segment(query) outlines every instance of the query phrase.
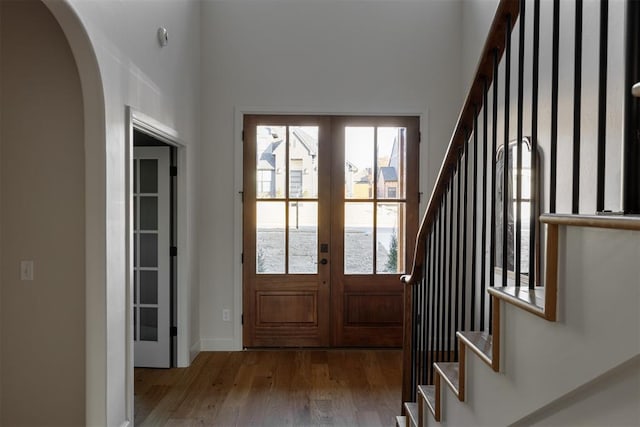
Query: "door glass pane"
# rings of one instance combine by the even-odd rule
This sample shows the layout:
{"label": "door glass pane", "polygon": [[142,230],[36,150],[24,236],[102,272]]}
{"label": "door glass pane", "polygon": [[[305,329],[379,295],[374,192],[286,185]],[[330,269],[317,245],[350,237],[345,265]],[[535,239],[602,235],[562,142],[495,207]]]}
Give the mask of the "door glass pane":
{"label": "door glass pane", "polygon": [[141,307],[140,310],[140,341],[158,341],[158,308]]}
{"label": "door glass pane", "polygon": [[318,233],[317,202],[289,202],[289,273],[306,274],[316,274],[318,257],[317,251],[318,247]]}
{"label": "door glass pane", "polygon": [[257,178],[256,197],[262,199],[277,198],[281,198],[285,197],[285,183],[287,163],[286,160],[286,126],[257,126],[257,131],[256,174]]}
{"label": "door glass pane", "polygon": [[347,202],[345,206],[344,239],[344,274],[369,274],[373,273],[373,203],[365,202],[358,203],[354,202]]}
{"label": "door glass pane", "polygon": [[134,304],[137,304],[138,298],[137,299],[138,293],[138,273],[137,268],[134,272],[133,276],[134,280],[134,284],[133,288],[134,294],[133,300]]}
{"label": "door glass pane", "polygon": [[318,178],[317,168],[318,162],[318,126],[312,126],[302,127],[300,126],[291,126],[289,130],[289,198],[318,198]]}
{"label": "door glass pane", "polygon": [[138,311],[137,307],[134,307],[133,316],[133,320],[134,336],[134,340],[137,341],[138,339],[138,330],[137,311]]}
{"label": "door glass pane", "polygon": [[141,159],[139,166],[140,170],[139,174],[140,176],[139,187],[140,193],[157,193],[158,189],[158,161],[154,159]]}
{"label": "door glass pane", "polygon": [[285,202],[257,202],[256,211],[257,228],[256,243],[256,273],[261,274],[280,274],[285,273]]}
{"label": "door glass pane", "polygon": [[377,197],[381,199],[405,199],[406,175],[406,129],[394,127],[382,127],[377,129]]}
{"label": "door glass pane", "polygon": [[140,208],[140,223],[139,225],[141,230],[158,230],[158,198],[155,196],[147,196],[139,198]]}
{"label": "door glass pane", "polygon": [[345,199],[369,199],[373,198],[373,178],[372,174],[374,166],[374,127],[345,127]]}
{"label": "door glass pane", "polygon": [[138,213],[140,200],[139,202],[139,196],[134,196],[133,201],[133,223],[134,231],[138,231],[139,229],[138,217],[139,217]]}
{"label": "door glass pane", "polygon": [[158,267],[158,238],[157,234],[142,233],[139,235],[140,241],[140,267]]}
{"label": "door glass pane", "polygon": [[376,270],[377,273],[387,273],[391,274],[404,273],[405,269],[404,261],[405,257],[404,251],[405,245],[405,203],[379,203],[377,206],[377,228],[376,261],[377,265]]}
{"label": "door glass pane", "polygon": [[138,168],[139,160],[135,159],[133,163],[133,171],[134,187],[133,189],[134,193],[139,193],[139,185]]}
{"label": "door glass pane", "polygon": [[140,271],[140,304],[158,304],[158,271]]}

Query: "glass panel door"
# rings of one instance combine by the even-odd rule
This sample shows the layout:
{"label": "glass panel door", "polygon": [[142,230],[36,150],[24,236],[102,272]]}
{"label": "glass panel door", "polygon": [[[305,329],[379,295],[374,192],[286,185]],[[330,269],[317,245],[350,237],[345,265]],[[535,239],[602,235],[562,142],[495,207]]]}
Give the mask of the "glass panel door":
{"label": "glass panel door", "polygon": [[244,286],[244,346],[326,346],[329,342],[329,282],[328,252],[321,253],[321,249],[328,246],[329,238],[328,215],[329,185],[329,156],[327,146],[321,146],[321,139],[326,131],[325,120],[317,117],[269,116],[246,116],[245,121],[244,188],[244,243],[245,261],[243,270]]}
{"label": "glass panel door", "polygon": [[243,299],[244,310],[243,339],[245,347],[296,346],[400,346],[402,338],[403,290],[399,278],[409,265],[417,229],[418,203],[417,161],[418,157],[418,119],[405,117],[244,116]]}
{"label": "glass panel door", "polygon": [[170,206],[169,195],[169,147],[135,147],[134,152],[133,200],[134,222],[133,226],[134,256],[134,290],[133,295],[134,363],[136,367],[170,367],[169,316],[169,290],[170,284],[169,269],[169,210]]}
{"label": "glass panel door", "polygon": [[333,253],[332,280],[332,317],[333,343],[337,346],[400,346],[402,342],[403,292],[400,277],[410,265],[417,225],[418,203],[418,119],[409,117],[342,117],[332,120],[334,182],[332,188],[332,249]]}

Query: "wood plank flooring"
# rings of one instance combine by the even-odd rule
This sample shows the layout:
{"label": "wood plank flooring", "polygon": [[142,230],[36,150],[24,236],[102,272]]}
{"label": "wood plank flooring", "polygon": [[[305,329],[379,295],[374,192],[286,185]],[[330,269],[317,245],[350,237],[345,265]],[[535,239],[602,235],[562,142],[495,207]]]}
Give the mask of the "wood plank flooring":
{"label": "wood plank flooring", "polygon": [[401,350],[357,350],[331,349],[327,350],[270,350],[231,352],[201,352],[189,368],[159,369],[135,369],[135,426],[393,426],[395,416],[399,413],[401,402]]}

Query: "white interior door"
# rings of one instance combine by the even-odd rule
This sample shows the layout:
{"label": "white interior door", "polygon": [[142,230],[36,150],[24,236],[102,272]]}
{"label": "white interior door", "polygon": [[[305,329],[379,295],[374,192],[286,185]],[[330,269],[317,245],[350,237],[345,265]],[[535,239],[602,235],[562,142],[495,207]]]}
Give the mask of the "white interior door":
{"label": "white interior door", "polygon": [[134,214],[134,297],[133,301],[134,343],[134,366],[140,367],[170,368],[170,210],[170,147],[134,147],[134,194],[133,198]]}

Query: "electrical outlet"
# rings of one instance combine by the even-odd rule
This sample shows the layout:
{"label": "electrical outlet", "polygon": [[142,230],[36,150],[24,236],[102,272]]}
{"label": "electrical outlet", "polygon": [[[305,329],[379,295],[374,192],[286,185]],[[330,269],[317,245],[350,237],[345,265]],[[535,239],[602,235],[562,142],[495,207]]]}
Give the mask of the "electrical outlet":
{"label": "electrical outlet", "polygon": [[232,321],[231,320],[230,310],[228,309],[223,309],[222,313],[223,317],[223,321],[228,322]]}

